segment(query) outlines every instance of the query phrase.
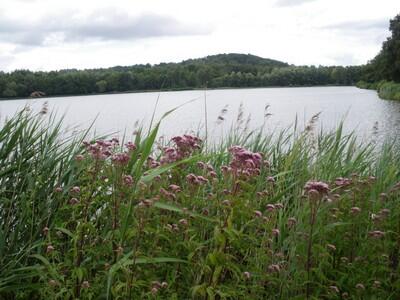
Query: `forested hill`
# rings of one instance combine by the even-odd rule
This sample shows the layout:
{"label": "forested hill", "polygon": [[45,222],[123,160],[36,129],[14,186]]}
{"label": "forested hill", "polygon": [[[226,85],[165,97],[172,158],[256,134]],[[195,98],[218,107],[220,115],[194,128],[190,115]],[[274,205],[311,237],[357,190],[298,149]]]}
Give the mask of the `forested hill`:
{"label": "forested hill", "polygon": [[229,87],[253,87],[286,86],[337,85],[352,85],[360,79],[361,67],[349,67],[333,66],[329,67],[295,66],[276,60],[263,58],[248,54],[220,54],[203,58],[186,60],[179,63],[162,63],[155,65],[120,66],[103,69],[75,70],[76,69],[45,72],[33,72],[26,70],[19,70],[9,73],[0,72],[0,98],[28,97],[37,90],[49,96],[56,95],[78,95],[100,93],[122,92],[143,90],[176,89],[208,88]]}

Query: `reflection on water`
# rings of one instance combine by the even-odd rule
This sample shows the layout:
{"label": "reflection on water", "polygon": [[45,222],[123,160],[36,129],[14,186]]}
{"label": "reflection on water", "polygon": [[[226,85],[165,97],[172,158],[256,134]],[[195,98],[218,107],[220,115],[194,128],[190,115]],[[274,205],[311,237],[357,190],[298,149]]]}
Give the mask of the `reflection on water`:
{"label": "reflection on water", "polygon": [[[249,118],[248,129],[254,129],[264,125],[268,131],[278,130],[292,125],[297,117],[299,127],[303,127],[316,114],[321,112],[318,123],[321,130],[328,130],[334,128],[340,121],[345,120],[345,131],[355,130],[358,136],[364,139],[370,139],[375,135],[380,139],[396,137],[400,131],[400,102],[382,100],[378,98],[375,91],[363,90],[352,87],[308,87],[304,88],[272,88],[208,90],[206,94],[207,104],[207,115],[209,135],[215,139],[221,137],[237,120],[238,114],[242,114],[242,127]],[[11,115],[28,104],[35,110],[39,111],[44,102],[48,102],[49,111],[57,112],[59,116],[65,114],[64,125],[67,129],[88,127],[95,120],[94,129],[100,134],[119,132],[133,132],[138,123],[144,125],[149,124],[158,96],[159,100],[155,118],[159,119],[163,113],[184,103],[189,102],[167,117],[163,123],[160,130],[161,134],[169,136],[192,131],[204,131],[204,122],[205,118],[204,109],[204,90],[154,93],[137,93],[49,98],[43,99],[0,101],[0,112],[2,117]]]}

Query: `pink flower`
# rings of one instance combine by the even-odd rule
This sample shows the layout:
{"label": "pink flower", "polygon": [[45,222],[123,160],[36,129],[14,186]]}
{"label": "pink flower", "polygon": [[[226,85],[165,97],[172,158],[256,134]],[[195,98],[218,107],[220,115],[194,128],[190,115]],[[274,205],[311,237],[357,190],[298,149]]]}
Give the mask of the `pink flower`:
{"label": "pink flower", "polygon": [[131,142],[126,143],[125,145],[128,150],[128,151],[132,152],[130,151],[135,151],[137,148],[135,144]]}
{"label": "pink flower", "polygon": [[329,186],[327,183],[319,181],[309,181],[305,184],[304,189],[306,192],[310,192],[312,190],[319,192],[322,195],[326,194],[330,191]]}
{"label": "pink flower", "polygon": [[358,207],[352,207],[350,210],[352,214],[357,214],[361,212],[361,209]]}
{"label": "pink flower", "polygon": [[[258,176],[260,173],[260,169],[262,166],[263,162],[261,153],[254,153],[242,147],[238,146],[232,146],[229,150],[232,156],[232,159],[230,163],[230,167],[233,172],[237,175],[242,175],[246,177]],[[224,169],[223,172],[228,170]]]}
{"label": "pink flower", "polygon": [[258,210],[255,210],[254,213],[255,216],[258,217],[262,217],[262,212]]}
{"label": "pink flower", "polygon": [[352,180],[348,178],[344,178],[340,177],[335,180],[335,185],[339,187],[344,187],[348,186],[352,184]]}
{"label": "pink flower", "polygon": [[76,198],[72,198],[69,200],[69,204],[71,205],[75,205],[79,203],[79,200]]}
{"label": "pink flower", "polygon": [[122,179],[124,184],[124,185],[129,187],[133,185],[133,179],[131,175],[123,175]]}
{"label": "pink flower", "polygon": [[75,186],[71,188],[71,193],[78,194],[80,193],[80,187],[79,186]]}
{"label": "pink flower", "polygon": [[122,165],[126,165],[129,161],[130,157],[127,153],[123,152],[119,153],[115,153],[112,157],[112,161],[117,164]]}
{"label": "pink flower", "polygon": [[276,237],[280,235],[280,230],[275,228],[276,229],[272,229],[272,235]]}
{"label": "pink flower", "polygon": [[181,190],[180,186],[173,184],[172,183],[169,187],[169,188],[171,191],[177,193],[175,192],[180,192]]}
{"label": "pink flower", "polygon": [[273,212],[275,209],[275,205],[271,204],[267,204],[266,209],[268,210],[266,211]]}

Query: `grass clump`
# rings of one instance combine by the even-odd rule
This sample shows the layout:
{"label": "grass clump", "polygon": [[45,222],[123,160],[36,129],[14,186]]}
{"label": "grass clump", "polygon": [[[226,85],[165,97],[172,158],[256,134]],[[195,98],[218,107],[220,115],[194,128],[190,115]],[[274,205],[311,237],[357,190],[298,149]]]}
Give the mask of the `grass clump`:
{"label": "grass clump", "polygon": [[393,144],[386,144],[379,152],[371,145],[359,144],[352,135],[344,135],[341,126],[334,132],[317,134],[309,128],[302,132],[285,131],[273,136],[255,132],[247,135],[234,134],[220,144],[206,147],[199,137],[184,135],[175,137],[166,145],[156,147],[155,141],[159,124],[145,137],[138,133],[133,140],[101,139],[83,142],[79,139],[66,141],[61,138],[59,126],[44,124],[41,118],[22,113],[5,123],[0,133],[1,179],[0,295],[2,299],[303,299],[397,299],[400,295],[399,261],[400,241],[400,209],[397,203],[400,196],[400,155]]}
{"label": "grass clump", "polygon": [[364,89],[370,89],[377,90],[378,94],[378,95],[381,99],[392,100],[400,100],[400,83],[396,83],[392,81],[382,81],[370,83],[364,81],[360,81],[355,85],[358,87]]}
{"label": "grass clump", "polygon": [[381,84],[378,91],[379,97],[383,99],[392,100],[396,100],[400,101],[400,83],[390,82],[386,82],[382,84]]}

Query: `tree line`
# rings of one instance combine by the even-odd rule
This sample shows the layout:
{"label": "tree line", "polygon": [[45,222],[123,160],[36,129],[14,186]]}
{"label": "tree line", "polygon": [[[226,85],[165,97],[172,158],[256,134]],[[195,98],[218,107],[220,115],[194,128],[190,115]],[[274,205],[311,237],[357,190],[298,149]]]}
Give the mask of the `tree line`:
{"label": "tree line", "polygon": [[363,67],[362,74],[362,80],[367,83],[375,83],[383,80],[386,81],[392,81],[400,84],[400,13],[390,21],[389,29],[391,33],[387,40],[383,42],[382,47],[380,51],[376,57],[371,60],[368,64]]}
{"label": "tree line", "polygon": [[361,79],[361,67],[357,66],[346,67],[338,66],[296,66],[275,60],[267,59],[248,54],[221,54],[198,59],[187,60],[179,63],[163,63],[155,65],[139,65],[101,69],[78,70],[74,69],[45,72],[34,72],[27,70],[18,70],[8,73],[0,72],[0,98],[29,97],[34,91],[40,91],[49,96],[60,95],[80,95],[100,93],[125,92],[132,91],[168,89],[191,89],[196,88],[251,87],[288,86],[339,85],[352,85]]}

